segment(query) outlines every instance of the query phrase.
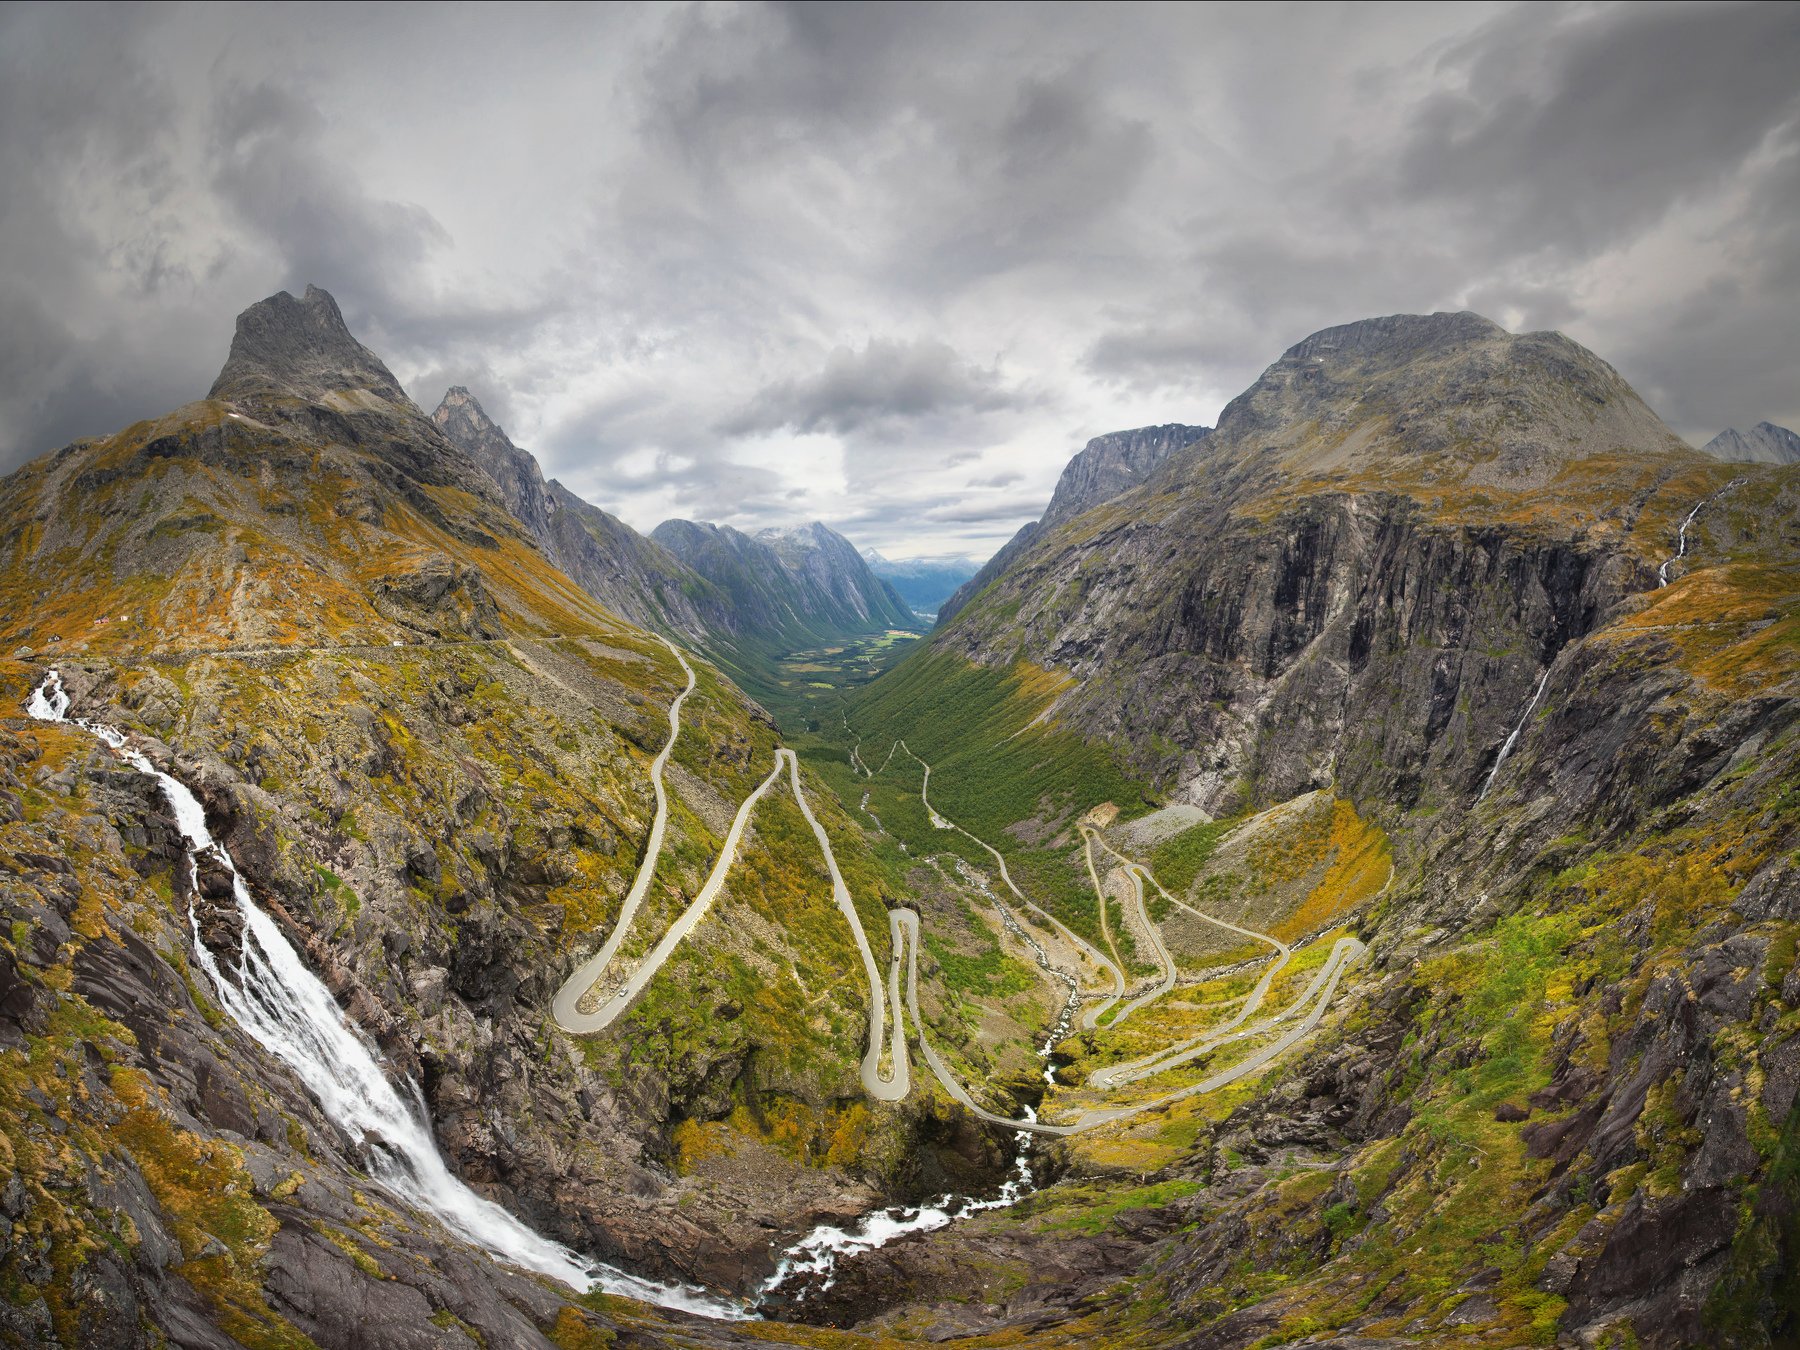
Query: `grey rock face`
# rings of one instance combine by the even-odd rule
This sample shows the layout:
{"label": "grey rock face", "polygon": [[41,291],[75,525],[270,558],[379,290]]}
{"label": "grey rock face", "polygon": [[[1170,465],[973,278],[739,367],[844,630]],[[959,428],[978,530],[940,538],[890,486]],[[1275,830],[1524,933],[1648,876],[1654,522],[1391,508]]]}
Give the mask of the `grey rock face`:
{"label": "grey rock face", "polygon": [[1172,454],[1207,437],[1210,427],[1167,424],[1096,436],[1067,464],[1043,519],[1045,525],[1060,524],[1143,484],[1153,470]]}
{"label": "grey rock face", "polygon": [[1472,486],[1534,487],[1547,482],[1563,465],[1592,454],[1689,450],[1607,363],[1558,332],[1512,334],[1476,314],[1393,315],[1320,331],[1291,348],[1222,413],[1202,464],[1186,461],[1190,477],[1221,471],[1264,482],[1273,473],[1301,474],[1384,469],[1437,457]]}
{"label": "grey rock face", "polygon": [[914,616],[890,585],[873,574],[866,561],[849,540],[818,522],[784,529],[770,528],[758,531],[754,539],[772,548],[782,564],[845,610],[870,623],[912,624]]}
{"label": "grey rock face", "polygon": [[1702,447],[1703,452],[1725,461],[1779,464],[1800,463],[1800,435],[1786,428],[1765,421],[1757,424],[1747,432],[1732,428],[1721,432]]}
{"label": "grey rock face", "polygon": [[[1557,333],[1514,336],[1474,314],[1384,317],[1323,331],[1294,346],[1228,408],[1197,452],[1165,459],[1154,492],[1113,499],[1143,505],[1094,530],[1051,522],[1010,547],[999,576],[978,576],[968,593],[992,584],[1001,599],[944,636],[978,662],[1021,651],[1083,681],[1058,710],[1067,723],[1120,746],[1193,746],[1175,762],[1126,749],[1137,770],[1216,813],[1288,797],[1336,778],[1360,793],[1408,805],[1473,792],[1544,664],[1647,583],[1634,560],[1572,527],[1530,531],[1435,520],[1404,492],[1352,491],[1325,475],[1408,473],[1423,459],[1459,485],[1529,487],[1582,453],[1652,453],[1684,447],[1606,364]],[[1268,509],[1260,494],[1317,474],[1319,490]]]}
{"label": "grey rock face", "polygon": [[350,334],[334,298],[325,291],[310,284],[300,300],[284,291],[254,304],[239,315],[229,357],[209,392],[208,398],[249,401],[292,396],[320,403],[331,396],[365,392],[409,410],[417,410],[382,360]]}

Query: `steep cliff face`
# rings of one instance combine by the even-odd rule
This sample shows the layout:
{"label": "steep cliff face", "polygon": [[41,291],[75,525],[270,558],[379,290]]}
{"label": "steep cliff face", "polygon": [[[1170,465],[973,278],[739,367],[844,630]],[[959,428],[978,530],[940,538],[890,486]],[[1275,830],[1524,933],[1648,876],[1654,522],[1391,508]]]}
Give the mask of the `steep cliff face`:
{"label": "steep cliff face", "polygon": [[1478,783],[1539,675],[1565,645],[1602,625],[1632,595],[1655,585],[1656,548],[1672,553],[1680,515],[1729,479],[1675,439],[1605,365],[1556,335],[1514,337],[1473,315],[1438,315],[1331,329],[1294,347],[1226,411],[1216,432],[1167,461],[1148,485],[1040,533],[972,608],[936,640],[984,665],[1026,657],[1077,677],[1054,716],[1091,736],[1113,738],[1133,767],[1181,798],[1224,814],[1341,778],[1372,798],[1403,808],[1458,799]]}
{"label": "steep cliff face", "polygon": [[892,586],[872,573],[866,561],[849,540],[818,522],[783,529],[769,528],[758,531],[755,539],[771,548],[789,572],[798,575],[809,589],[829,600],[830,608],[867,628],[911,627],[917,620]]}
{"label": "steep cliff face", "polygon": [[1102,435],[1091,439],[1064,469],[1041,523],[1047,527],[1066,521],[1143,484],[1153,470],[1174,453],[1202,441],[1211,431],[1207,427],[1168,424]]}
{"label": "steep cliff face", "polygon": [[493,478],[511,513],[521,521],[544,554],[598,601],[635,624],[700,641],[711,632],[729,631],[720,595],[664,549],[553,480],[546,482],[534,457],[515,446],[466,388],[450,388],[431,417],[435,425]]}

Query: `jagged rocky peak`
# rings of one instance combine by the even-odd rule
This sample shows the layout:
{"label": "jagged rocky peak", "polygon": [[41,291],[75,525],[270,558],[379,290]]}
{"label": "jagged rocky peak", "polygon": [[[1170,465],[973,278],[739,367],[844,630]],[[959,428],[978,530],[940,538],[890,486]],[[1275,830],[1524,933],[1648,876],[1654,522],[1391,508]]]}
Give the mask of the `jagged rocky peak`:
{"label": "jagged rocky peak", "polygon": [[1746,431],[1731,428],[1721,432],[1702,447],[1703,452],[1725,461],[1777,464],[1800,464],[1800,435],[1787,428],[1765,421]]}
{"label": "jagged rocky peak", "polygon": [[1044,515],[1039,520],[1028,522],[995,554],[952,592],[938,609],[938,623],[945,624],[979,592],[1002,574],[1043,531],[1075,518],[1141,485],[1176,453],[1211,437],[1212,428],[1170,423],[1104,434],[1093,438],[1067,463]]}
{"label": "jagged rocky peak", "polygon": [[1209,460],[1229,454],[1242,462],[1251,456],[1289,473],[1353,472],[1390,466],[1398,460],[1433,460],[1442,472],[1467,472],[1471,481],[1524,486],[1547,480],[1563,465],[1588,455],[1689,449],[1606,362],[1558,332],[1513,334],[1482,316],[1466,312],[1384,316],[1323,330],[1290,348],[1252,387],[1229,404],[1209,442]]}
{"label": "jagged rocky peak", "polygon": [[1095,436],[1066,465],[1042,522],[1048,526],[1075,517],[1142,484],[1154,470],[1171,455],[1207,437],[1211,428],[1182,424],[1165,424]]}
{"label": "jagged rocky peak", "polygon": [[504,445],[508,450],[516,449],[502,428],[490,418],[472,393],[464,385],[449,388],[432,414],[432,421],[456,444],[469,451],[481,445]]}
{"label": "jagged rocky peak", "polygon": [[551,522],[558,508],[554,495],[548,492],[539,466],[533,456],[514,445],[501,427],[493,421],[466,387],[456,386],[448,390],[430,418],[449,441],[470,457],[498,486],[509,510],[527,525],[547,555],[567,567],[553,537]]}
{"label": "jagged rocky peak", "polygon": [[239,401],[297,398],[312,402],[360,406],[368,396],[409,409],[412,402],[381,359],[352,336],[332,295],[310,284],[301,299],[283,290],[247,308],[238,317],[228,359],[209,392],[209,398]]}

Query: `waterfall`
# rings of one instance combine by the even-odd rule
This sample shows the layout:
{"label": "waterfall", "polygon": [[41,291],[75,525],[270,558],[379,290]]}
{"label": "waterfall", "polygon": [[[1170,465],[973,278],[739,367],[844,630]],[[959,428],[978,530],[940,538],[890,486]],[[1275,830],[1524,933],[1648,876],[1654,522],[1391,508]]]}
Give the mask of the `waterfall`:
{"label": "waterfall", "polygon": [[1546,667],[1532,697],[1526,706],[1518,721],[1504,742],[1477,798],[1477,804],[1487,796],[1494,783],[1502,765],[1512,750],[1541,699],[1545,690],[1550,670]]}
{"label": "waterfall", "polygon": [[1662,563],[1658,569],[1659,588],[1667,587],[1669,568],[1676,562],[1684,558],[1687,551],[1687,531],[1700,512],[1711,498],[1697,502],[1684,519],[1678,529],[1678,549],[1676,554]]}
{"label": "waterfall", "polygon": [[[198,890],[198,858],[207,854],[227,869],[243,929],[233,982],[201,939],[194,908],[188,909],[197,957],[221,1004],[246,1031],[297,1074],[328,1116],[364,1149],[371,1175],[409,1203],[436,1216],[454,1233],[505,1260],[555,1279],[582,1293],[595,1289],[705,1316],[742,1319],[744,1311],[693,1288],[641,1279],[586,1257],[533,1231],[507,1210],[479,1196],[452,1173],[436,1144],[421,1093],[408,1079],[410,1101],[397,1090],[374,1047],[351,1026],[323,983],[310,971],[271,917],[254,902],[227,850],[210,835],[201,803],[183,783],[159,770],[114,727],[73,718],[138,771],[157,779],[188,848],[190,876]],[[42,721],[67,723],[70,699],[53,669],[26,702],[28,715]]]}
{"label": "waterfall", "polygon": [[1669,583],[1668,573],[1671,566],[1686,557],[1688,530],[1704,507],[1736,488],[1744,485],[1748,480],[1744,478],[1735,478],[1717,492],[1695,504],[1682,522],[1678,530],[1678,549],[1676,554],[1662,563],[1658,569],[1658,588],[1666,588]]}

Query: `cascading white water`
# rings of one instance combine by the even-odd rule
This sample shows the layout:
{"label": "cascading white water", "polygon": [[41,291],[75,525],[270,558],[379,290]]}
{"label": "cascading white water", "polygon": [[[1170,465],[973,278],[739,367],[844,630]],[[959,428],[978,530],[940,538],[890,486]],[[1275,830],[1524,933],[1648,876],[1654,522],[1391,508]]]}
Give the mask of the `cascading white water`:
{"label": "cascading white water", "polygon": [[1678,529],[1678,549],[1675,555],[1663,562],[1658,569],[1659,589],[1669,585],[1668,574],[1671,565],[1685,557],[1687,550],[1687,531],[1709,499],[1704,499],[1693,507],[1684,519]]}
{"label": "cascading white water", "polygon": [[1688,531],[1704,507],[1738,487],[1742,486],[1749,480],[1738,478],[1732,480],[1717,492],[1695,504],[1678,528],[1678,548],[1676,554],[1662,563],[1658,569],[1658,588],[1666,588],[1669,583],[1669,569],[1675,563],[1684,559],[1688,548]]}
{"label": "cascading white water", "polygon": [[476,1194],[451,1172],[436,1145],[421,1095],[411,1082],[411,1102],[397,1090],[374,1049],[351,1026],[322,982],[310,971],[271,917],[253,901],[227,850],[210,835],[201,803],[183,783],[158,769],[113,726],[68,717],[70,699],[53,669],[28,700],[25,711],[36,720],[77,724],[114,749],[126,763],[157,780],[189,849],[190,876],[198,890],[200,856],[209,855],[227,870],[243,927],[234,980],[227,978],[201,937],[195,910],[188,911],[198,959],[225,1010],[259,1042],[296,1072],[329,1117],[365,1149],[371,1173],[405,1201],[438,1217],[453,1232],[504,1259],[563,1282],[581,1293],[593,1288],[709,1317],[741,1319],[746,1312],[694,1288],[650,1282],[589,1259],[533,1231],[508,1211]]}
{"label": "cascading white water", "polygon": [[[785,1285],[797,1284],[794,1301],[803,1302],[813,1293],[828,1290],[835,1284],[837,1265],[843,1258],[882,1247],[907,1234],[934,1231],[968,1215],[1013,1206],[1033,1189],[1035,1179],[1030,1162],[1035,1136],[1021,1131],[1018,1136],[1013,1171],[994,1197],[987,1199],[946,1194],[918,1206],[890,1206],[866,1214],[850,1229],[823,1224],[784,1251],[774,1271],[759,1287],[754,1298],[758,1307],[768,1308]],[[1009,929],[1033,949],[1041,968],[1064,982],[1070,992],[1058,1019],[1038,1053],[1045,1062],[1044,1077],[1047,1084],[1056,1085],[1053,1048],[1069,1035],[1081,1002],[1077,981],[1054,967],[1043,947],[1017,924],[1003,906],[995,906]],[[1037,1113],[1028,1102],[1022,1105],[1024,1119],[1036,1123]]]}
{"label": "cascading white water", "polygon": [[1502,746],[1477,798],[1478,803],[1485,798],[1495,781],[1502,765],[1513,748],[1542,697],[1546,687],[1550,671],[1547,666],[1532,697],[1521,716]]}
{"label": "cascading white water", "polygon": [[[811,1294],[826,1291],[835,1284],[837,1265],[843,1258],[882,1247],[908,1234],[934,1231],[976,1213],[1011,1207],[1031,1191],[1035,1179],[1030,1164],[1032,1135],[1021,1133],[1012,1174],[991,1199],[945,1194],[918,1206],[892,1206],[870,1212],[849,1229],[823,1224],[784,1252],[774,1272],[759,1286],[755,1298],[762,1307],[788,1283],[800,1284],[793,1301],[804,1302]],[[1027,1120],[1036,1121],[1036,1111],[1027,1103],[1023,1108]]]}

